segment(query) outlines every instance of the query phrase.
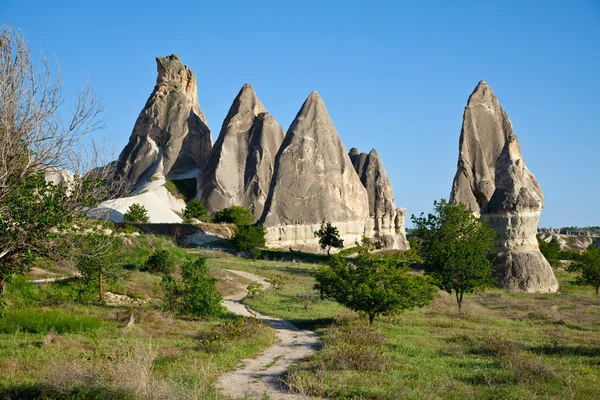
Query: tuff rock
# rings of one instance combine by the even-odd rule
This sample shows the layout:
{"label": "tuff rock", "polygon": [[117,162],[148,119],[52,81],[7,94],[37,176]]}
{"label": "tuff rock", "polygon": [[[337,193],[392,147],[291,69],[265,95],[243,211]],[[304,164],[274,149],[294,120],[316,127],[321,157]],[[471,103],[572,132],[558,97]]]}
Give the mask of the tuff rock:
{"label": "tuff rock", "polygon": [[198,178],[198,198],[203,199],[209,211],[214,212],[235,205],[240,205],[251,210],[256,222],[262,214],[274,171],[275,156],[283,141],[285,134],[282,128],[272,115],[268,113],[249,84],[245,84],[235,99],[224,122],[218,138]]}
{"label": "tuff rock", "polygon": [[156,58],[158,75],[155,87],[139,116],[136,122],[128,143],[118,158],[117,172],[135,186],[155,177],[162,178],[171,178],[202,166],[205,161],[212,146],[210,131],[198,103],[197,87],[195,74],[181,62],[177,55]]}
{"label": "tuff rock", "polygon": [[369,154],[362,153],[356,148],[351,148],[349,156],[360,179],[367,191],[369,207],[369,218],[365,227],[365,236],[374,238],[382,242],[385,248],[407,250],[409,246],[404,228],[405,210],[396,208],[392,186],[381,160],[376,150],[372,149]]}
{"label": "tuff rock", "polygon": [[495,245],[497,253],[496,266],[499,278],[498,286],[508,289],[530,292],[557,292],[558,284],[550,265],[540,252],[536,236],[539,217],[544,205],[542,190],[534,175],[526,167],[517,138],[513,132],[511,123],[491,89],[485,82],[481,81],[470,97],[464,113],[459,150],[458,170],[454,180],[451,196],[451,200],[465,204],[470,210],[486,219],[497,235]]}
{"label": "tuff rock", "polygon": [[314,245],[317,241],[313,233],[319,229],[323,220],[333,223],[338,229],[347,246],[355,242],[359,242],[365,232],[365,223],[369,216],[369,206],[367,192],[360,180],[330,118],[324,103],[316,90],[307,98],[290,127],[275,160],[275,168],[270,190],[260,222],[265,226],[267,233],[267,242],[283,246]]}

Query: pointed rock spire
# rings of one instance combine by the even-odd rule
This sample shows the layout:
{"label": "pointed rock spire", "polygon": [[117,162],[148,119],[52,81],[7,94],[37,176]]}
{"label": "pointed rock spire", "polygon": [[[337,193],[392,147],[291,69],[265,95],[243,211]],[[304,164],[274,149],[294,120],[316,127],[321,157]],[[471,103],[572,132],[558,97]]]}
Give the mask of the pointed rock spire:
{"label": "pointed rock spire", "polygon": [[480,210],[490,199],[495,189],[495,175],[496,161],[501,152],[508,137],[513,133],[511,122],[499,103],[491,88],[481,80],[470,96],[463,117],[463,122],[459,144],[459,159],[450,197],[451,201],[463,203],[472,211],[478,214]]}
{"label": "pointed rock spire", "polygon": [[[266,227],[293,225],[318,225],[324,220],[337,224],[342,236],[347,230],[342,223],[358,221],[364,222],[368,217],[368,200],[366,192],[334,127],[323,101],[315,90],[307,98],[290,127],[276,159],[274,176],[263,216],[261,220]],[[296,231],[285,233],[299,240],[314,240],[312,227],[305,229],[299,227]]]}
{"label": "pointed rock spire", "polygon": [[503,288],[533,292],[557,292],[558,283],[549,264],[540,252],[536,236],[539,216],[543,207],[543,196],[540,186],[532,173],[526,167],[518,140],[512,129],[512,125],[490,87],[482,80],[470,97],[464,113],[462,130],[460,139],[458,168],[452,187],[451,200],[465,204],[470,210],[486,219],[497,235],[495,243],[497,253],[496,266],[499,277],[498,285]]}
{"label": "pointed rock spire", "polygon": [[179,60],[177,55],[156,58],[158,74],[155,88],[147,101],[136,122],[128,143],[121,153],[117,163],[117,172],[134,185],[150,180],[153,176],[169,177],[198,168],[205,162],[212,145],[209,128],[198,103],[196,80],[195,74]]}
{"label": "pointed rock spire", "polygon": [[280,125],[266,110],[250,84],[245,84],[234,100],[227,116],[224,121],[218,138],[198,178],[198,197],[203,199],[209,211],[214,212],[236,204],[250,209],[257,220],[262,214],[273,176],[275,157],[285,135]]}

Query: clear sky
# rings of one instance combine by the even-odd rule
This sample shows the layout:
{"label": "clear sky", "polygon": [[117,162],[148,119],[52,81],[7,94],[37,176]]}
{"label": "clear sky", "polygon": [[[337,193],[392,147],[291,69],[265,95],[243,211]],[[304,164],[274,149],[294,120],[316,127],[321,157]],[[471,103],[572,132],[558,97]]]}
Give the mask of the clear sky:
{"label": "clear sky", "polygon": [[251,83],[267,109],[287,129],[308,94],[315,89],[321,94],[347,150],[354,146],[365,152],[377,148],[392,182],[398,206],[407,208],[408,215],[431,211],[433,200],[448,196],[456,169],[462,114],[469,95],[482,78],[491,86],[512,121],[527,164],[542,186],[546,204],[540,226],[600,225],[600,0],[505,0],[343,1],[311,0],[296,1],[164,1],[0,0],[0,19],[22,30],[32,47],[40,49],[51,59],[55,57],[63,71],[66,93],[73,93],[90,78],[104,105],[107,128],[98,135],[112,138],[117,155],[127,142],[136,119],[153,88],[156,77],[155,56],[176,53],[197,75],[200,105],[208,120],[214,142],[234,97],[245,82]]}

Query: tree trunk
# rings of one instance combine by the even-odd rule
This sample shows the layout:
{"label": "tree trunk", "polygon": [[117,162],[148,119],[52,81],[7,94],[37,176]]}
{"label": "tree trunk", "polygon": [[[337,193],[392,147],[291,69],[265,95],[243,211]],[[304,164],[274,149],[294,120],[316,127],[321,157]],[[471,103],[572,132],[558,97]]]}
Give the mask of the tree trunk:
{"label": "tree trunk", "polygon": [[327,253],[329,257],[330,255],[330,253],[331,247],[328,247]]}
{"label": "tree trunk", "polygon": [[599,282],[596,286],[596,289],[595,294],[597,295],[599,294],[600,284]]}
{"label": "tree trunk", "polygon": [[373,326],[373,324],[375,316],[374,314],[369,314],[369,326]]}
{"label": "tree trunk", "polygon": [[0,277],[0,295],[2,295],[4,293],[6,281],[4,277]]}
{"label": "tree trunk", "polygon": [[462,291],[459,295],[459,292],[456,291],[456,297],[458,308],[458,313],[461,314],[462,314],[462,304],[463,296]]}
{"label": "tree trunk", "polygon": [[99,301],[102,302],[103,300],[103,284],[102,273],[99,273]]}

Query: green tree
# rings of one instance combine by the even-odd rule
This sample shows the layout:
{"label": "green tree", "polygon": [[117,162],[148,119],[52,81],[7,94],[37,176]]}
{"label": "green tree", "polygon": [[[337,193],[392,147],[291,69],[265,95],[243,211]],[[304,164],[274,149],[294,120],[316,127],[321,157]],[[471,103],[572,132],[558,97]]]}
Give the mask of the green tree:
{"label": "green tree", "polygon": [[149,257],[140,270],[155,273],[162,273],[167,274],[172,272],[173,267],[168,250],[155,250]]}
{"label": "green tree", "polygon": [[105,281],[114,282],[123,274],[121,267],[122,249],[123,245],[122,240],[114,235],[106,235],[102,233],[88,233],[81,236],[79,254],[76,260],[76,267],[85,283],[97,285],[98,290],[99,300],[103,302],[104,286]]}
{"label": "green tree", "polygon": [[561,266],[560,258],[561,254],[561,250],[560,245],[557,241],[552,241],[548,242],[541,240],[538,236],[538,242],[540,251],[553,268],[557,268]]}
{"label": "green tree", "polygon": [[266,244],[265,238],[266,232],[264,228],[258,225],[236,225],[234,236],[232,238],[232,243],[238,251],[252,250],[258,248],[263,248]]}
{"label": "green tree", "polygon": [[234,205],[228,208],[226,208],[215,213],[213,220],[216,223],[230,223],[238,225],[248,225],[252,224],[253,220],[253,215],[250,210],[243,207]]}
{"label": "green tree", "polygon": [[196,219],[200,221],[208,221],[208,211],[204,203],[203,199],[200,200],[191,200],[185,209],[183,213],[184,219],[187,220]]}
{"label": "green tree", "polygon": [[599,295],[600,285],[600,248],[593,244],[592,244],[578,257],[578,261],[574,264],[570,266],[568,270],[571,272],[577,272],[581,274],[577,279],[577,283],[585,285],[590,285],[594,286],[596,295]]}
{"label": "green tree", "polygon": [[363,249],[352,263],[337,254],[330,258],[328,266],[322,266],[313,273],[316,281],[315,289],[319,291],[322,298],[329,298],[355,311],[365,312],[368,316],[370,326],[379,314],[396,314],[404,310],[424,306],[431,302],[437,289],[430,283],[430,278],[413,274],[407,266],[413,261],[400,254],[394,257],[374,255]]}
{"label": "green tree", "polygon": [[147,214],[147,209],[143,206],[137,203],[132,203],[123,217],[125,222],[142,223],[149,223],[149,218]]}
{"label": "green tree", "polygon": [[476,288],[481,288],[491,285],[494,281],[493,261],[490,257],[494,250],[494,242],[495,234],[485,221],[477,218],[462,204],[448,202],[443,199],[434,203],[434,213],[425,217],[423,213],[419,217],[411,216],[415,229],[414,235],[419,241],[419,251],[423,261],[425,272],[433,278],[433,283],[449,293],[455,292],[459,312],[462,312],[463,293],[470,293]]}
{"label": "green tree", "polygon": [[338,229],[329,222],[323,222],[320,229],[313,234],[319,238],[319,243],[322,249],[327,249],[327,254],[330,255],[331,248],[344,249],[343,241],[340,237]]}
{"label": "green tree", "polygon": [[199,258],[185,263],[181,266],[181,280],[177,280],[170,275],[165,275],[161,282],[161,286],[164,292],[164,305],[165,309],[184,315],[201,316],[201,317],[222,315],[223,309],[221,305],[222,296],[215,286],[216,278],[208,276],[206,265],[206,258]]}

